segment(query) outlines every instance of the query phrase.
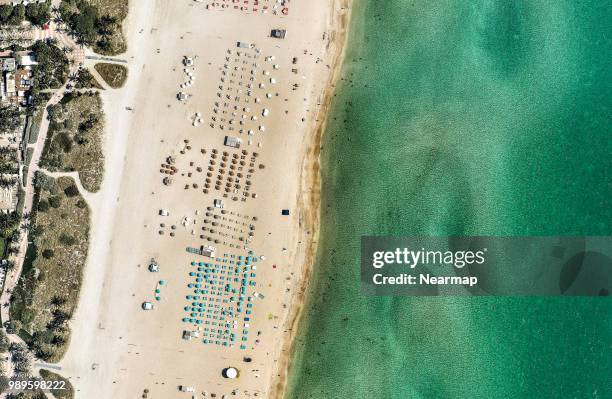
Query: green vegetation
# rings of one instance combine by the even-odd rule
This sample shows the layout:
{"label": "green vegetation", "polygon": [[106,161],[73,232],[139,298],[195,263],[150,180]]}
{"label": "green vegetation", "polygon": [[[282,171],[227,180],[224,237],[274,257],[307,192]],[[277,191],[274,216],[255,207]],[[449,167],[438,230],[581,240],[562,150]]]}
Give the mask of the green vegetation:
{"label": "green vegetation", "polygon": [[[69,69],[69,62],[66,56],[61,49],[55,46],[52,41],[37,41],[31,48],[35,53],[38,64],[33,70],[34,86],[36,91],[41,90],[52,88],[59,88],[65,83],[68,77]],[[36,97],[36,92],[32,93]]]}
{"label": "green vegetation", "polygon": [[48,398],[43,391],[37,390],[39,391],[35,391],[31,392],[27,391],[21,392],[17,394],[15,394],[9,399],[48,399]]}
{"label": "green vegetation", "polygon": [[52,93],[48,92],[41,92],[37,87],[33,87],[30,93],[32,97],[31,101],[28,105],[26,114],[27,114],[26,134],[25,138],[29,143],[34,144],[37,140],[38,135],[43,116],[44,110],[48,102],[52,98]]}
{"label": "green vegetation", "polygon": [[67,94],[61,102],[50,109],[50,125],[46,143],[42,158],[40,162],[41,166],[51,171],[78,172],[81,182],[86,190],[93,192],[98,191],[102,182],[104,167],[104,158],[102,148],[102,138],[104,125],[102,107],[102,101],[98,93],[85,93]]}
{"label": "green vegetation", "polygon": [[49,22],[51,15],[51,2],[52,1],[48,0],[44,3],[32,4],[28,4],[25,11],[26,19],[35,25],[41,26]]}
{"label": "green vegetation", "polygon": [[[82,272],[87,256],[89,228],[89,210],[81,195],[71,196],[65,194],[74,183],[73,179],[64,177],[55,179],[38,172],[35,178],[36,197],[38,208],[32,218],[31,236],[33,240],[33,260],[26,260],[23,272],[18,284],[14,291],[11,306],[11,330],[23,329],[27,334],[22,335],[37,357],[50,362],[58,362],[65,352],[70,338],[68,322],[72,315],[76,306],[82,279]],[[45,202],[48,206],[42,207]]]}
{"label": "green vegetation", "polygon": [[60,13],[63,19],[70,28],[77,38],[79,42],[93,47],[96,52],[107,55],[114,55],[122,53],[126,51],[126,43],[122,33],[122,22],[127,15],[128,7],[127,0],[63,0],[60,6]]}
{"label": "green vegetation", "polygon": [[7,147],[0,147],[0,174],[17,174],[19,171],[18,158],[17,150],[13,148]]}
{"label": "green vegetation", "polygon": [[26,20],[35,25],[41,26],[49,21],[51,17],[51,1],[48,0],[43,3],[39,3],[29,4],[25,6],[21,4],[13,6],[11,5],[0,5],[0,25],[18,25]]}
{"label": "green vegetation", "polygon": [[5,364],[4,360],[9,349],[10,343],[4,331],[5,330],[0,329],[0,393],[2,393],[9,388],[8,383],[8,379],[5,375],[6,370],[5,369]]}
{"label": "green vegetation", "polygon": [[34,150],[34,148],[27,148],[26,151],[26,158],[24,166],[22,170],[22,184],[24,187],[27,183],[27,178],[29,170],[29,165],[33,156]]}
{"label": "green vegetation", "polygon": [[32,114],[28,116],[28,123],[26,129],[26,140],[28,144],[36,144],[44,112],[44,106],[39,106],[32,109]]}
{"label": "green vegetation", "polygon": [[65,378],[60,375],[45,369],[40,369],[39,373],[41,377],[44,381],[64,381],[65,385],[63,390],[50,390],[54,397],[58,399],[74,399],[74,389],[69,380]]}
{"label": "green vegetation", "polygon": [[[7,349],[0,348],[0,353],[4,357],[7,351],[11,351],[10,355],[13,361],[16,361],[18,368],[27,370],[27,373],[21,372],[21,378],[29,378],[29,374],[32,361],[31,356],[26,352],[26,348],[22,345],[10,345],[6,336],[0,329],[0,344]],[[58,374],[45,369],[39,369],[40,378],[45,381],[64,381],[64,389],[52,389],[48,391],[52,394],[54,398],[61,399],[74,399],[74,389],[69,380]],[[49,397],[41,390],[33,390],[10,395],[9,397],[13,399],[46,399]],[[0,394],[9,389],[9,379],[3,375],[0,378]]]}
{"label": "green vegetation", "polygon": [[10,244],[18,241],[20,233],[19,228],[21,220],[21,211],[18,205],[17,211],[6,213],[0,213],[0,240],[2,248],[2,252],[0,254],[0,258],[5,258],[14,253],[18,250]]}
{"label": "green vegetation", "polygon": [[25,391],[27,392],[21,392],[11,397],[11,399],[48,399],[44,392],[43,392],[39,390],[37,391],[31,392]]}
{"label": "green vegetation", "polygon": [[5,4],[0,6],[0,24],[5,25],[18,25],[22,23],[25,19],[25,5],[18,5],[14,6]]}
{"label": "green vegetation", "polygon": [[15,375],[19,378],[26,378],[30,375],[32,364],[32,357],[26,346],[22,344],[17,344],[13,343],[9,345],[9,351],[11,355],[11,360],[13,364],[14,368]]}
{"label": "green vegetation", "polygon": [[119,88],[123,86],[127,78],[128,70],[125,66],[121,65],[114,64],[108,63],[97,63],[94,67],[107,84],[112,88]]}
{"label": "green vegetation", "polygon": [[75,89],[97,89],[101,90],[104,88],[100,84],[87,68],[83,68],[79,70],[79,71],[77,76],[75,80]]}
{"label": "green vegetation", "polygon": [[0,134],[6,134],[15,132],[21,125],[21,113],[18,107],[9,105],[4,106],[0,106]]}

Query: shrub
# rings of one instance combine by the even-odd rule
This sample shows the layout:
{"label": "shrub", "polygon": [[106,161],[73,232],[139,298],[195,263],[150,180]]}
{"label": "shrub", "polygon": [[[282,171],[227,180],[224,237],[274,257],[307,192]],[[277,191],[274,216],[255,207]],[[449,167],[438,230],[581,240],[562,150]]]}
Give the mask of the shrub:
{"label": "shrub", "polygon": [[71,246],[75,244],[76,244],[77,240],[73,237],[65,234],[62,234],[59,239],[60,243],[65,244],[63,245]]}
{"label": "shrub", "polygon": [[10,342],[7,337],[3,330],[0,330],[0,353],[4,353],[8,351],[10,343]]}
{"label": "shrub", "polygon": [[62,132],[58,134],[57,139],[58,144],[59,144],[65,153],[69,153],[72,150],[73,142],[72,138],[66,133]]}
{"label": "shrub", "polygon": [[1,377],[0,375],[0,392],[5,392],[10,387],[9,384],[9,380],[6,376],[2,375]]}
{"label": "shrub", "polygon": [[64,189],[64,193],[69,197],[75,197],[79,195],[79,191],[76,185],[70,185]]}
{"label": "shrub", "polygon": [[57,209],[58,208],[61,206],[61,197],[57,195],[56,195],[49,197],[49,202],[50,206]]}
{"label": "shrub", "polygon": [[46,249],[42,251],[42,256],[47,259],[51,259],[54,255],[54,251],[51,249]]}
{"label": "shrub", "polygon": [[37,206],[38,211],[42,212],[46,212],[48,211],[50,206],[47,200],[40,200]]}
{"label": "shrub", "polygon": [[6,331],[10,334],[15,334],[19,332],[19,329],[20,331],[22,327],[22,323],[20,320],[16,319],[11,319],[8,324],[6,328]]}

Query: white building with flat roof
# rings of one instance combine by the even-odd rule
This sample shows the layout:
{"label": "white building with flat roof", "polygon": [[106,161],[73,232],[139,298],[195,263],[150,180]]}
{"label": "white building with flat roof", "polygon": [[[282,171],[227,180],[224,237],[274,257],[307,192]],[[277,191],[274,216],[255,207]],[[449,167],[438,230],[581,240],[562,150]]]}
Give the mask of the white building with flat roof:
{"label": "white building with flat roof", "polygon": [[19,55],[17,59],[17,62],[19,66],[25,67],[29,67],[33,66],[38,65],[33,55]]}

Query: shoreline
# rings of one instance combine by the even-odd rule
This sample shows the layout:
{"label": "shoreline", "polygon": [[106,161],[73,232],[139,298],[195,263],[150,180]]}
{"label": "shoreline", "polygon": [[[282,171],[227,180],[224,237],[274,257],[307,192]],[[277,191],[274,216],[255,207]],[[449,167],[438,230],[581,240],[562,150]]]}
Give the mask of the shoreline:
{"label": "shoreline", "polygon": [[336,28],[335,35],[328,43],[328,48],[334,45],[335,49],[331,62],[332,70],[326,83],[322,101],[319,107],[310,136],[302,163],[304,171],[301,176],[300,190],[298,207],[300,218],[300,225],[298,241],[306,239],[308,243],[305,253],[297,290],[297,297],[293,298],[284,328],[288,332],[288,336],[284,338],[280,349],[281,355],[276,364],[270,386],[270,399],[281,399],[285,397],[289,382],[289,371],[292,366],[292,361],[295,351],[295,345],[296,333],[303,322],[303,312],[307,299],[307,291],[314,268],[318,249],[318,243],[320,231],[321,197],[321,169],[320,158],[322,141],[326,129],[333,97],[343,66],[346,53],[346,48],[352,11],[352,2],[348,0],[335,0],[332,9],[332,21],[330,26]]}

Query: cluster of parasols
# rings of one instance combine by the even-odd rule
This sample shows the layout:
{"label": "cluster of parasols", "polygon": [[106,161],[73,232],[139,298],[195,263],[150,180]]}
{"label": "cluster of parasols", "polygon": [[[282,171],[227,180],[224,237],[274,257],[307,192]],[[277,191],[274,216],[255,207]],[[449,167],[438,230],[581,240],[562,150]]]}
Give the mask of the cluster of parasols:
{"label": "cluster of parasols", "polygon": [[254,239],[256,217],[252,217],[224,209],[220,209],[215,207],[208,207],[203,220],[204,226],[201,228],[204,233],[200,235],[200,239],[206,240],[217,244],[221,243],[233,247],[240,247],[245,248]]}
{"label": "cluster of parasols", "polygon": [[247,134],[249,138],[248,144],[253,145],[252,139],[257,131],[262,134],[266,132],[266,127],[261,121],[270,114],[270,109],[263,107],[262,99],[267,100],[279,95],[266,88],[277,83],[277,79],[271,76],[271,72],[280,68],[278,64],[274,63],[275,56],[265,56],[265,63],[272,63],[271,68],[259,72],[260,65],[257,61],[260,57],[260,49],[254,48],[241,48],[234,52],[228,48],[224,64],[221,70],[221,76],[217,94],[218,100],[215,101],[210,118],[210,127],[230,131],[237,131],[241,134]]}
{"label": "cluster of parasols", "polygon": [[[270,12],[274,15],[289,15],[289,10],[290,0],[218,0],[216,1],[209,1],[206,5],[206,10],[216,10],[221,11],[230,9],[231,10],[236,10],[244,12],[259,13],[266,14]],[[203,0],[194,0],[197,2],[203,2]]]}
{"label": "cluster of parasols", "polygon": [[[223,192],[223,198],[229,198],[235,201],[241,200],[245,201],[249,198],[257,198],[257,194],[252,192],[254,176],[257,170],[265,170],[265,165],[256,163],[260,153],[244,150],[224,151],[222,152],[215,148],[208,151],[203,147],[200,151],[202,155],[208,157],[208,165],[205,169],[193,161],[189,162],[184,173],[177,165],[177,157],[169,155],[161,165],[160,173],[164,174],[163,185],[170,186],[181,171],[180,176],[195,179],[200,174],[204,175],[202,192],[207,195],[212,190]],[[189,140],[184,139],[184,148],[179,151],[182,156],[192,149]],[[201,184],[192,181],[184,185],[184,189],[199,189]]]}

